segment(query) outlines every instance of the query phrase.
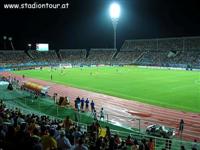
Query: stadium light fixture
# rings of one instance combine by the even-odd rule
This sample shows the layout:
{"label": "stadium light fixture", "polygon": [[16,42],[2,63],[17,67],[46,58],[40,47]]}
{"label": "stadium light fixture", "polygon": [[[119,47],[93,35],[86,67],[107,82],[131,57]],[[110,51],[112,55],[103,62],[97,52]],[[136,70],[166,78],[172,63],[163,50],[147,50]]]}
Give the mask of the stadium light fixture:
{"label": "stadium light fixture", "polygon": [[109,13],[110,11],[110,16],[112,21],[114,32],[114,49],[116,49],[116,35],[117,25],[119,20],[121,9],[120,10],[120,5],[117,3],[112,3],[110,6]]}
{"label": "stadium light fixture", "polygon": [[6,45],[7,41],[5,40],[7,40],[7,36],[3,36],[3,38],[4,42],[3,40],[4,46],[4,50],[8,49],[7,48]]}
{"label": "stadium light fixture", "polygon": [[117,3],[112,3],[110,6],[110,17],[113,19],[119,19],[120,15],[120,5]]}
{"label": "stadium light fixture", "polygon": [[3,39],[6,40],[7,38],[7,36],[3,36]]}
{"label": "stadium light fixture", "polygon": [[28,44],[29,50],[31,50],[32,43],[31,45],[30,43]]}
{"label": "stadium light fixture", "polygon": [[12,41],[12,37],[8,37],[8,40],[11,41]]}

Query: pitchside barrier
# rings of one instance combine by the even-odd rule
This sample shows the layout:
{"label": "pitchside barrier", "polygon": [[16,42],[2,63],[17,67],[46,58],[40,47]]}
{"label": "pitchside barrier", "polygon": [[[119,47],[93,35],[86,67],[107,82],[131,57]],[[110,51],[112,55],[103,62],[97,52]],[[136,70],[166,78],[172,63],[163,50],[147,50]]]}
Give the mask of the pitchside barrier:
{"label": "pitchside barrier", "polygon": [[147,126],[154,124],[157,124],[158,122],[153,121],[149,119],[142,119],[136,116],[127,116],[126,118],[126,116],[110,114],[106,114],[104,115],[104,119],[101,119],[100,117],[100,113],[97,113],[97,119],[108,122],[109,123],[116,124],[116,125],[132,129],[133,130],[143,133],[145,133]]}
{"label": "pitchside barrier", "polygon": [[[126,128],[127,128],[137,131],[142,131],[141,125],[142,121],[143,120],[137,119],[135,117],[131,116],[127,117],[120,115],[109,114],[105,113],[104,116],[104,118],[99,117],[101,116],[100,112],[97,112],[97,118],[98,120],[113,124],[119,126]],[[92,117],[92,113],[91,111],[91,115]]]}
{"label": "pitchside barrier", "polygon": [[[141,134],[146,134],[146,130],[149,125],[158,124],[162,125],[164,123],[161,121],[156,120],[156,121],[149,119],[142,119],[134,116],[130,117],[127,117],[119,115],[109,114],[105,114],[104,117],[103,121],[114,124],[115,125],[120,126],[125,128],[130,129]],[[191,133],[188,129],[187,130],[188,126],[186,123],[184,128],[185,128],[183,132],[184,136],[190,137],[190,141],[192,137],[194,139],[199,139],[199,126],[194,126],[193,124],[194,131]],[[165,126],[171,128],[173,128],[174,129],[176,134],[174,138],[172,139],[177,139],[177,141],[183,141],[181,134],[177,133],[180,131],[178,131],[179,121],[181,121],[175,118],[174,117],[175,123],[177,120],[176,128],[169,126]],[[98,113],[98,117],[100,116],[100,113]],[[100,120],[102,120],[103,119],[97,118]]]}
{"label": "pitchside barrier", "polygon": [[[140,140],[144,139],[148,142],[150,138],[152,138],[154,142],[155,146],[155,150],[162,150],[164,148],[167,150],[180,150],[180,147],[183,146],[184,146],[186,150],[188,150],[192,149],[192,147],[194,143],[192,142],[183,141],[175,139],[169,139],[161,138],[153,136],[151,136],[144,134],[136,132],[133,132],[129,133],[120,131],[112,130],[111,129],[112,134],[117,134],[119,135],[121,139],[125,140],[129,134],[132,138],[139,140],[137,141],[142,141]],[[197,143],[197,147],[200,147],[200,143]]]}

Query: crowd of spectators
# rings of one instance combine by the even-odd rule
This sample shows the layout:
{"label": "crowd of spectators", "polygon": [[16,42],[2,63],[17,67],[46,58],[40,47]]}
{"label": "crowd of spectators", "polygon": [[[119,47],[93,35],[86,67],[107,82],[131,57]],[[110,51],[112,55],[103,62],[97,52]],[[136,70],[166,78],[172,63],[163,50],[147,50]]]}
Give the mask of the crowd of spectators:
{"label": "crowd of spectators", "polygon": [[143,51],[120,51],[114,60],[115,60],[115,64],[134,64],[136,62],[140,55],[142,55]]}
{"label": "crowd of spectators", "polygon": [[84,49],[63,49],[59,50],[59,51],[61,58],[61,62],[64,63],[71,63],[73,65],[79,65],[83,63],[86,57],[86,50]]}
{"label": "crowd of spectators", "polygon": [[[120,137],[119,134],[112,132],[108,126],[104,127],[101,126],[99,120],[94,120],[92,124],[88,125],[87,130],[85,130],[75,122],[71,120],[69,116],[65,116],[67,117],[62,120],[58,119],[51,119],[47,116],[39,116],[35,114],[23,114],[18,108],[12,109],[8,109],[3,101],[0,101],[0,149],[5,150],[21,149],[38,150],[86,150],[90,149],[103,150],[156,150],[155,143],[155,139],[149,138],[144,138],[140,139],[136,137],[129,135],[126,137]],[[171,140],[166,139],[166,143],[161,150],[167,150],[171,149]],[[198,145],[196,139],[192,145],[191,150],[198,150]],[[185,150],[185,148],[182,144],[180,147],[181,150]]]}
{"label": "crowd of spectators", "polygon": [[[185,67],[189,65],[195,68],[199,66],[200,62],[200,37],[183,37],[179,38],[173,38],[151,39],[126,40],[118,53],[116,50],[110,49],[91,49],[87,51],[86,49],[62,49],[58,51],[51,50],[46,52],[40,52],[35,50],[23,51],[10,50],[4,51],[0,51],[1,66],[5,66],[6,63],[10,65],[15,64],[32,63],[37,62],[41,62],[49,64],[58,64],[67,63],[73,65],[106,65],[110,65],[114,64],[117,65],[130,64],[158,66],[181,67]],[[177,53],[173,57],[169,57],[168,53],[173,52]]]}
{"label": "crowd of spectators", "polygon": [[4,66],[8,64],[11,65],[20,64],[30,61],[30,59],[26,54],[24,51],[8,50],[4,51],[0,51],[0,66]]}
{"label": "crowd of spectators", "polygon": [[1,61],[0,66],[4,67],[5,65],[9,66],[14,65],[18,65],[31,63],[31,62],[35,64],[35,65],[40,64],[39,62],[44,62],[50,65],[52,64],[61,63],[67,63],[66,62],[72,65],[112,65],[112,64],[119,65],[133,64],[142,65],[160,66],[175,67],[185,67],[188,65],[190,65],[196,68],[199,66],[200,62],[200,51],[175,51],[176,55],[172,57],[167,56],[172,51],[147,51],[143,50],[137,51],[127,51],[123,50],[125,51],[119,51],[115,58],[112,56],[116,53],[113,51],[91,51],[89,56],[90,57],[86,58],[77,51],[75,55],[75,53],[71,54],[67,54],[66,52],[61,52],[62,60],[63,61],[59,61],[58,58],[55,53],[51,51],[49,52],[31,52],[34,57],[34,59],[32,59],[26,55],[23,51],[15,52],[8,52],[0,51],[0,57]]}
{"label": "crowd of spectators", "polygon": [[124,139],[120,138],[118,134],[112,134],[109,127],[102,128],[97,119],[89,126],[87,131],[82,130],[82,128],[72,121],[68,115],[64,120],[52,120],[47,116],[40,116],[33,114],[23,114],[18,108],[12,109],[8,109],[5,104],[1,100],[0,105],[0,148],[4,150],[9,150],[17,148],[21,149],[46,150],[80,150],[94,149],[105,150],[117,150],[115,149],[125,150],[129,147],[133,150],[147,150],[155,150],[154,142],[151,138],[148,142],[144,139],[140,141],[130,136]]}
{"label": "crowd of spectators", "polygon": [[112,59],[113,57],[116,52],[116,50],[110,49],[90,49],[89,54],[89,55],[85,61],[84,63],[91,65],[97,65],[101,64],[110,65],[112,61]]}
{"label": "crowd of spectators", "polygon": [[192,67],[196,68],[198,67],[200,63],[200,52],[196,51],[191,52],[183,51],[176,51],[174,55],[174,56],[169,57],[169,55],[170,51],[165,52],[163,51],[158,52],[156,51],[147,51],[149,52],[145,52],[143,56],[139,59],[137,60],[137,64],[144,65],[158,66],[171,67],[180,67],[185,68],[188,66],[186,65],[191,65]]}
{"label": "crowd of spectators", "polygon": [[52,50],[46,51],[41,51],[32,50],[28,51],[28,52],[35,62],[46,62],[51,63],[49,62],[53,63],[58,62],[58,59],[59,61],[57,54],[56,55],[56,51]]}
{"label": "crowd of spectators", "polygon": [[126,40],[123,44],[121,48],[121,50],[130,50],[134,51],[138,50],[153,51],[168,51],[172,50],[181,51],[192,51],[199,50],[200,48],[200,37],[179,37],[175,38],[169,38],[151,39],[142,39],[130,40]]}
{"label": "crowd of spectators", "polygon": [[[139,51],[144,54],[141,58],[135,58],[136,61],[133,61],[137,64],[144,65],[160,66],[177,67],[185,67],[189,65],[195,67],[195,68],[199,66],[200,54],[199,49],[200,51],[200,37],[184,37],[180,38],[172,38],[152,39],[148,39],[142,40],[144,39],[134,40],[126,40],[122,46],[120,52],[127,51],[133,51],[133,53],[137,54],[138,52]],[[176,52],[176,55],[172,57],[167,57],[169,56],[168,54],[172,51]]]}

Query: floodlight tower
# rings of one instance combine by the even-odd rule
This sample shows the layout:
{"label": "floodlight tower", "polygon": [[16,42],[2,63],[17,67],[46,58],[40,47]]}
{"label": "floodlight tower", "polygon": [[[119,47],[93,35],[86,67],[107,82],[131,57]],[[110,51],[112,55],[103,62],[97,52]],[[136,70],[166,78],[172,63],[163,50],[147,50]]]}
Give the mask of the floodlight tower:
{"label": "floodlight tower", "polygon": [[14,49],[14,47],[12,41],[12,37],[8,37],[8,39],[10,42],[12,49],[13,51]]}
{"label": "floodlight tower", "polygon": [[114,32],[114,49],[116,49],[116,35],[117,25],[119,20],[120,14],[120,5],[117,3],[112,3],[110,6],[109,13],[110,11],[110,16],[112,21]]}

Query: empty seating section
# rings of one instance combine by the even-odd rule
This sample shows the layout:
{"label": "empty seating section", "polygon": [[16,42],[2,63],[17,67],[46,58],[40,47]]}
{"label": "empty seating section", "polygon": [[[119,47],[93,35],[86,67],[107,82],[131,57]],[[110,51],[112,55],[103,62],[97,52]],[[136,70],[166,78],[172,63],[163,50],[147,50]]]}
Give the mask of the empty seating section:
{"label": "empty seating section", "polygon": [[185,40],[184,41],[185,46],[185,50],[189,51],[193,51],[200,50],[200,37],[196,38],[197,37],[192,37],[192,38]]}
{"label": "empty seating section", "polygon": [[122,46],[121,51],[128,50],[126,51],[130,50],[132,51],[139,50],[153,50],[157,49],[157,40],[155,39],[148,39],[150,40],[146,39],[148,40],[126,40]]}
{"label": "empty seating section", "polygon": [[159,39],[157,43],[158,43],[157,50],[162,51],[167,51],[174,50],[178,51],[183,50],[184,46],[184,39],[180,38],[165,38],[167,39],[163,38],[165,39]]}

